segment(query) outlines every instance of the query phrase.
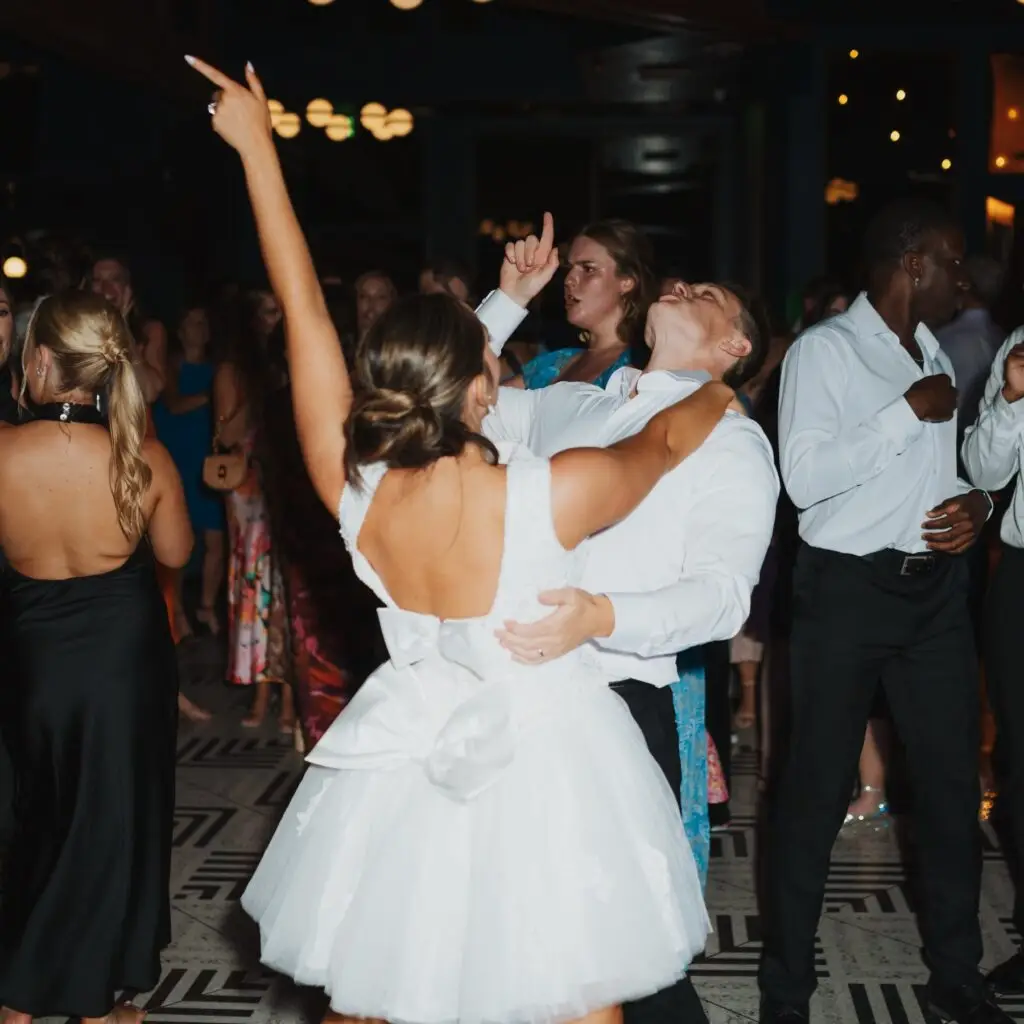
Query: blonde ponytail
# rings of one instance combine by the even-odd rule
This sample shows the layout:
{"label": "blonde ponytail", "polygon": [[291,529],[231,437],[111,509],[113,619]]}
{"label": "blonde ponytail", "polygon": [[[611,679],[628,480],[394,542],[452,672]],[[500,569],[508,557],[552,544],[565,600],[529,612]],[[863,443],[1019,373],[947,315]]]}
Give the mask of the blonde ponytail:
{"label": "blonde ponytail", "polygon": [[109,383],[109,429],[111,445],[110,483],[120,526],[127,538],[135,540],[145,533],[146,523],[143,511],[143,499],[152,482],[152,470],[143,458],[141,452],[147,426],[147,410],[144,396],[133,366],[125,353],[119,353],[114,362]]}
{"label": "blonde ponytail", "polygon": [[[22,364],[24,369],[37,347],[47,348],[52,355],[56,381],[62,393],[82,392],[106,398],[111,449],[109,481],[120,528],[130,540],[139,540],[147,530],[142,502],[152,482],[152,471],[141,455],[148,420],[146,402],[131,359],[132,339],[124,319],[112,305],[101,296],[73,289],[44,298],[35,309],[28,329]],[[22,392],[28,377],[24,372]]]}

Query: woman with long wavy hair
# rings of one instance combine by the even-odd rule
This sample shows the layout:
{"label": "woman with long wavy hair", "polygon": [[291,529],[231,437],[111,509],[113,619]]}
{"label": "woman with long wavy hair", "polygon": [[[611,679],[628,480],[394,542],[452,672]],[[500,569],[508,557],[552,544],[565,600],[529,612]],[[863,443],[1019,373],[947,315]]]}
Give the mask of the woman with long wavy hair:
{"label": "woman with long wavy hair", "polygon": [[32,400],[33,419],[15,429],[0,430],[0,545],[8,560],[2,576],[4,648],[9,673],[1,726],[13,759],[16,787],[14,836],[5,856],[0,923],[0,995],[4,1024],[28,1024],[33,1017],[70,1016],[89,1022],[138,1022],[141,1012],[114,999],[123,990],[147,991],[159,981],[161,948],[170,940],[169,878],[174,786],[177,676],[173,645],[153,561],[180,568],[191,554],[192,538],[181,483],[166,449],[146,436],[147,406],[134,369],[132,339],[120,313],[101,296],[75,291],[47,297],[33,313],[22,355],[22,388]]}
{"label": "woman with long wavy hair", "polygon": [[578,330],[582,346],[558,349],[536,357],[524,367],[522,376],[509,383],[533,390],[561,381],[584,381],[604,387],[617,370],[628,365],[644,366],[650,352],[644,341],[644,329],[649,305],[658,298],[658,283],[652,266],[653,254],[649,240],[636,226],[626,220],[608,219],[590,224],[578,233],[568,249],[564,296],[566,314],[569,324]]}

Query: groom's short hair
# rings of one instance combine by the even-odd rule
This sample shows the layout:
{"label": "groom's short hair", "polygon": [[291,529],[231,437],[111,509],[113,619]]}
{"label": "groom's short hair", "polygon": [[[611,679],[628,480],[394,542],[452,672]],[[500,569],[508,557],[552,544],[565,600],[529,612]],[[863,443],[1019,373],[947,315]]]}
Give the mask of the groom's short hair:
{"label": "groom's short hair", "polygon": [[771,340],[771,325],[765,306],[760,299],[741,286],[725,282],[722,286],[736,297],[741,307],[736,326],[751,345],[750,352],[736,361],[723,377],[723,382],[737,390],[758,375],[765,362]]}

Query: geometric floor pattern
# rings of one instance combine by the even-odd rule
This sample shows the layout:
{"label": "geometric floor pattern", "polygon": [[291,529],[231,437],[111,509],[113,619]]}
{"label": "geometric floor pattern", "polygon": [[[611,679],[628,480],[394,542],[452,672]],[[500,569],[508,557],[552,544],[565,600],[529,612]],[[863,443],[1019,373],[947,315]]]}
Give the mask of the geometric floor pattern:
{"label": "geometric floor pattern", "polygon": [[[148,1008],[151,1024],[304,1024],[321,1020],[324,998],[260,968],[256,929],[238,907],[238,899],[301,772],[303,763],[289,738],[278,735],[270,721],[263,731],[245,731],[237,724],[245,712],[245,695],[217,686],[216,648],[198,640],[183,649],[184,688],[193,698],[218,712],[214,722],[196,726],[182,722],[178,751],[178,797],[172,871],[173,940],[163,957],[164,971],[158,987],[135,1000]],[[836,841],[816,951],[818,990],[811,1007],[815,1024],[924,1024],[923,987],[927,975],[920,956],[920,941],[905,867],[892,829]],[[752,756],[737,757],[732,789],[733,826],[714,835],[706,901],[715,928],[706,952],[691,969],[712,1024],[744,1024],[758,1019],[757,962],[762,944],[754,888],[756,770]],[[987,833],[981,914],[987,968],[1013,953],[1019,940],[1007,916],[1012,908],[1012,884],[991,833]],[[1009,1013],[1024,1022],[1023,1000],[1003,1003]]]}

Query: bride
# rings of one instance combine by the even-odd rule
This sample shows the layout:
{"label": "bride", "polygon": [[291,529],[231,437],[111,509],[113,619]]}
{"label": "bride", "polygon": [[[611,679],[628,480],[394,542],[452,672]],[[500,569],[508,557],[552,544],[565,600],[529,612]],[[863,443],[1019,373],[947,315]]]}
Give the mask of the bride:
{"label": "bride", "polygon": [[[210,107],[214,128],[240,155],[272,286],[283,305],[297,429],[308,471],[320,497],[337,516],[357,572],[385,604],[379,615],[391,659],[377,670],[307,758],[310,765],[243,897],[243,907],[260,925],[263,962],[329,995],[328,1020],[372,1019],[413,1024],[514,1024],[582,1019],[591,1024],[618,1024],[621,1004],[665,988],[683,975],[710,930],[698,877],[673,796],[624,705],[579,650],[541,666],[514,663],[494,636],[503,619],[540,618],[539,591],[573,584],[578,570],[575,548],[588,536],[627,515],[666,473],[701,444],[735,398],[730,388],[714,383],[654,418],[643,432],[606,450],[572,450],[545,461],[522,451],[500,454],[479,432],[496,395],[499,371],[484,330],[469,308],[447,294],[401,300],[368,332],[350,377],[276,156],[264,91],[250,65],[243,86],[195,58],[186,59],[219,88]],[[547,239],[528,273],[541,283],[553,275],[558,258]]]}

